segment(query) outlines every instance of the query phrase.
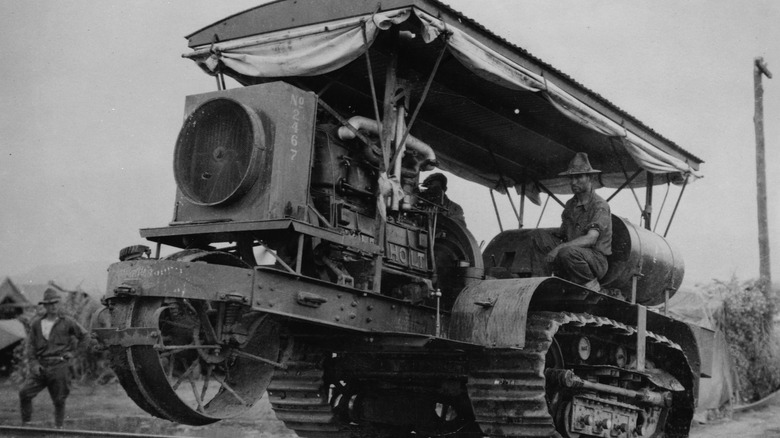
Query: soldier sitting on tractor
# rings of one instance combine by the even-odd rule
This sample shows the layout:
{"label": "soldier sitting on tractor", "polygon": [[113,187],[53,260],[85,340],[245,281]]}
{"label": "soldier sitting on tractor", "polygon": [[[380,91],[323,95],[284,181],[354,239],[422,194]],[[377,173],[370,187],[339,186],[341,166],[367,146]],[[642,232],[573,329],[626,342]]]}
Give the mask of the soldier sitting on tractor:
{"label": "soldier sitting on tractor", "polygon": [[536,243],[537,249],[546,253],[545,260],[550,266],[555,274],[563,278],[596,291],[600,290],[598,280],[606,274],[608,266],[607,257],[611,254],[612,234],[612,224],[609,204],[593,191],[600,171],[591,167],[587,154],[579,152],[571,161],[567,170],[558,175],[570,177],[570,186],[574,196],[565,204],[562,216],[562,226],[555,237],[545,233],[540,235]]}

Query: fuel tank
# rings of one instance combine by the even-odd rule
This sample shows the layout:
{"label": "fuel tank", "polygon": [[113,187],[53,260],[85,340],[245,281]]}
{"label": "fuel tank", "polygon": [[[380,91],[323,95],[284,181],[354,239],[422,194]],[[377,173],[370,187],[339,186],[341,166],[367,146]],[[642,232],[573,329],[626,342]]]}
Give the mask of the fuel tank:
{"label": "fuel tank", "polygon": [[684,277],[684,262],[681,254],[677,248],[661,236],[649,230],[636,226],[627,219],[612,215],[613,231],[612,255],[608,257],[609,265],[608,271],[600,281],[603,288],[619,288],[626,297],[630,297],[632,277],[637,275],[637,303],[648,306],[664,304],[665,291],[669,291],[669,297],[676,293]]}
{"label": "fuel tank", "polygon": [[[661,236],[631,223],[627,219],[612,215],[613,232],[612,253],[608,258],[609,266],[607,273],[599,280],[602,288],[619,289],[628,300],[631,296],[632,278],[637,275],[637,303],[648,306],[663,304],[667,289],[670,297],[676,292],[682,281],[684,273],[684,262],[678,249]],[[544,260],[544,253],[538,249],[543,241],[542,235],[547,235],[557,229],[520,229],[506,231],[496,236],[485,249],[483,256],[486,274],[490,277],[499,278],[543,277],[553,275],[550,267]]]}

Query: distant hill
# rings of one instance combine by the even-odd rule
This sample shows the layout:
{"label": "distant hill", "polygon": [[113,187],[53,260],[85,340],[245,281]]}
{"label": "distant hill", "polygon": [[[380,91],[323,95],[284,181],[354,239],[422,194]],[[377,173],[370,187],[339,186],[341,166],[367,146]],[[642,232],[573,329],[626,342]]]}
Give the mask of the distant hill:
{"label": "distant hill", "polygon": [[54,281],[63,288],[72,290],[80,289],[95,297],[101,297],[105,292],[107,281],[107,268],[114,261],[80,261],[62,264],[41,265],[25,273],[17,274],[8,274],[15,284],[24,289],[30,288],[37,289],[36,285],[45,285],[50,281]]}

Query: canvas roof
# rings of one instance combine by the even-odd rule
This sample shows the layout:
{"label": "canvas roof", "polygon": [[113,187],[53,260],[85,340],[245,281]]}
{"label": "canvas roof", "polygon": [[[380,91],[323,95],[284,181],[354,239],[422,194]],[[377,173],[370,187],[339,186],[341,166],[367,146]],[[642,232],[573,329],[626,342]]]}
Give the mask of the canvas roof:
{"label": "canvas roof", "polygon": [[188,36],[191,52],[186,54],[208,73],[222,72],[247,85],[282,79],[319,93],[321,99],[345,113],[371,117],[375,114],[370,83],[371,78],[379,95],[384,88],[384,75],[398,29],[401,33],[399,70],[411,89],[411,112],[424,93],[426,82],[442,52],[441,61],[411,133],[433,147],[443,169],[480,184],[497,188],[541,181],[554,192],[565,193],[568,187],[558,175],[577,151],[588,153],[594,168],[602,170],[604,185],[617,188],[630,179],[632,187],[647,185],[646,172],[631,181],[631,177],[641,168],[653,174],[653,184],[689,181],[699,176],[700,159],[565,74],[436,0],[295,0],[282,0],[247,10],[206,27]]}

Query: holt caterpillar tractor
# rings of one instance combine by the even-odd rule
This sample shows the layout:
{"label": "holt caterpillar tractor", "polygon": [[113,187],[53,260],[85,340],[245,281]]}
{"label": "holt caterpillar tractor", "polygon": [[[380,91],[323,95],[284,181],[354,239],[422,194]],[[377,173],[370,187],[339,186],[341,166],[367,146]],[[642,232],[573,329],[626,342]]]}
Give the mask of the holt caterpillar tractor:
{"label": "holt caterpillar tractor", "polygon": [[[576,81],[436,0],[281,0],[231,16],[188,36],[191,51],[184,55],[217,81],[217,90],[186,97],[184,122],[174,148],[173,172],[177,187],[173,218],[168,226],[140,230],[156,249],[140,245],[125,248],[110,269],[106,302],[112,326],[98,331],[125,392],[147,413],[176,422],[201,426],[238,415],[266,394],[277,417],[301,437],[399,436],[596,437],[686,437],[696,404],[698,381],[709,373],[708,331],[666,316],[660,308],[681,284],[684,269],[679,250],[649,229],[653,186],[664,184],[684,185],[698,177],[698,159]],[[557,175],[577,152],[587,152],[606,190],[645,189],[644,227],[613,215],[613,252],[599,292],[554,276],[531,256],[536,230],[522,228],[523,201],[565,194],[567,185]],[[520,228],[499,232],[482,251],[464,222],[449,216],[444,203],[420,188],[421,175],[436,168],[447,171],[494,193],[520,193]],[[241,85],[226,89],[225,76]]]}

